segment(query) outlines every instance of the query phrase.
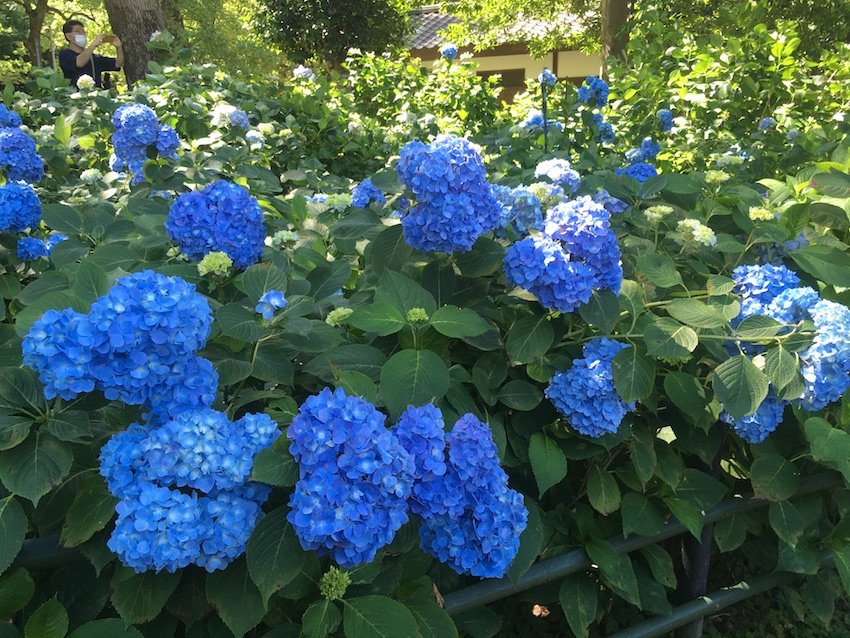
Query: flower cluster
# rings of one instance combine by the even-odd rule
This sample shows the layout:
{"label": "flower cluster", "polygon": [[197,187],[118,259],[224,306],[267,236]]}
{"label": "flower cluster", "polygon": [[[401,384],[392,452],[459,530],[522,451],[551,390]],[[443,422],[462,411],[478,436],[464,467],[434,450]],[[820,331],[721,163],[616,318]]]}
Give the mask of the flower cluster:
{"label": "flower cluster", "polygon": [[585,345],[583,349],[583,358],[575,359],[571,368],[567,371],[555,373],[545,391],[545,395],[566,418],[574,429],[586,436],[597,437],[616,432],[624,416],[634,408],[634,404],[624,402],[618,394],[614,386],[611,364],[614,357],[620,350],[631,346],[604,338],[596,338]]}
{"label": "flower cluster", "polygon": [[213,251],[205,255],[198,264],[197,268],[199,275],[203,277],[209,274],[222,277],[226,277],[229,273],[233,265],[233,261],[227,253],[220,251]]}
{"label": "flower cluster", "polygon": [[150,570],[174,572],[193,563],[211,572],[223,568],[243,552],[270,491],[268,487],[248,482],[256,454],[273,443],[279,434],[276,424],[266,414],[247,414],[233,424],[223,413],[206,408],[182,412],[161,424],[146,425],[132,424],[127,430],[112,437],[101,449],[100,469],[112,494],[120,500],[117,506],[118,518],[113,534],[106,545],[138,573]]}
{"label": "flower cluster", "polygon": [[498,228],[501,220],[501,210],[487,181],[483,160],[476,147],[464,139],[449,135],[440,135],[429,146],[418,140],[408,143],[401,149],[397,169],[402,183],[412,192],[415,202],[402,217],[402,225],[406,241],[412,246],[426,252],[440,251],[444,252],[469,251],[478,237],[483,233]]}
{"label": "flower cluster", "polygon": [[22,120],[16,112],[7,108],[5,104],[0,103],[0,128],[16,128],[22,126]]}
{"label": "flower cluster", "polygon": [[211,405],[217,389],[217,375],[209,361],[194,354],[204,346],[213,319],[205,299],[194,291],[194,287],[181,279],[144,271],[118,279],[112,289],[93,304],[88,315],[69,309],[48,311],[29,329],[22,346],[24,363],[36,371],[44,384],[46,398],[59,397],[70,400],[82,393],[100,389],[109,400],[119,399],[128,404],[145,406],[158,419],[189,409]]}
{"label": "flower cluster", "polygon": [[[35,142],[21,129],[14,126],[0,128],[0,173],[4,174],[7,182],[24,182],[32,184],[40,181],[44,175],[44,163],[42,158],[38,155]],[[6,119],[13,120],[10,114]]]}
{"label": "flower cluster", "polygon": [[626,152],[625,156],[628,161],[633,163],[644,162],[655,158],[661,150],[660,144],[648,137],[643,139],[640,147],[632,149]]}
{"label": "flower cluster", "polygon": [[181,194],[172,204],[165,226],[172,239],[179,245],[180,251],[191,259],[200,259],[209,252],[222,251],[230,257],[237,268],[246,268],[260,259],[265,236],[263,214],[258,202],[244,187],[225,181],[218,181],[207,186],[203,190]]}
{"label": "flower cluster", "polygon": [[312,81],[316,79],[316,74],[310,68],[303,65],[297,65],[293,70],[293,77],[300,79],[304,79]]}
{"label": "flower cluster", "polygon": [[258,130],[250,130],[246,132],[245,137],[246,141],[253,147],[262,148],[265,143],[265,138],[262,132]]}
{"label": "flower cluster", "polygon": [[141,170],[148,156],[148,149],[153,145],[162,157],[175,158],[179,143],[176,133],[172,127],[159,124],[157,117],[153,110],[145,105],[134,103],[119,107],[113,115],[112,122],[115,130],[112,139],[116,159],[115,166],[110,161],[110,167],[114,170],[122,170],[126,166],[134,175],[133,184],[145,181]]}
{"label": "flower cluster", "polygon": [[458,50],[456,45],[452,43],[447,43],[441,47],[439,51],[441,56],[446,59],[451,60],[455,59],[458,54]]}
{"label": "flower cluster", "polygon": [[766,264],[767,265],[743,265],[734,269],[733,278],[736,283],[736,292],[741,295],[741,310],[738,317],[739,321],[753,315],[766,314],[765,310],[769,303],[787,288],[796,288],[800,282],[800,278],[786,266]]}
{"label": "flower cluster", "polygon": [[0,186],[0,231],[9,231],[15,233],[20,233],[37,226],[41,217],[42,207],[39,199],[35,191],[30,185],[25,183],[8,182]]}
{"label": "flower cluster", "polygon": [[284,293],[278,290],[269,290],[261,296],[255,308],[256,312],[262,315],[263,319],[268,321],[272,319],[278,310],[285,308],[287,304]]}
{"label": "flower cluster", "polygon": [[753,414],[735,420],[729,413],[724,411],[721,415],[722,420],[732,426],[736,433],[744,440],[756,444],[763,442],[782,422],[784,410],[787,402],[780,400],[771,392],[760,405]]}
{"label": "flower cluster", "polygon": [[603,205],[595,202],[587,195],[571,201],[562,202],[548,212],[542,235],[525,238],[508,248],[505,258],[505,272],[509,281],[534,294],[543,306],[569,313],[588,301],[594,289],[609,288],[618,293],[623,278],[619,247],[609,222],[610,214]]}
{"label": "flower cluster", "polygon": [[535,177],[546,177],[553,182],[562,186],[568,192],[574,193],[580,187],[581,178],[577,171],[571,168],[569,161],[555,158],[540,162],[535,169]]}
{"label": "flower cluster", "polygon": [[501,226],[505,228],[512,227],[521,235],[527,234],[532,229],[542,230],[543,220],[540,200],[530,191],[522,186],[514,188],[500,185],[493,185],[493,192],[501,208]]}
{"label": "flower cluster", "polygon": [[758,124],[758,131],[765,132],[776,127],[777,121],[772,117],[767,116],[761,119]]}
{"label": "flower cluster", "polygon": [[591,106],[602,107],[608,103],[609,87],[605,81],[596,76],[589,76],[577,92],[577,97],[580,102]]}
{"label": "flower cluster", "polygon": [[490,577],[502,577],[519,549],[519,537],[526,525],[527,513],[520,495],[507,487],[507,476],[500,467],[490,429],[469,413],[461,417],[450,434],[445,435],[442,414],[434,405],[407,408],[392,431],[384,426],[384,416],[366,401],[327,388],[306,400],[286,433],[291,440],[290,450],[299,464],[300,479],[290,500],[290,520],[304,548],[329,553],[338,564],[348,567],[373,560],[377,551],[388,544],[411,513],[423,518],[420,530],[421,547],[458,572]]}
{"label": "flower cluster", "polygon": [[593,197],[593,200],[597,203],[603,205],[608,212],[612,214],[619,214],[624,212],[628,209],[629,205],[625,202],[611,195],[605,190],[603,189],[598,191]]}
{"label": "flower cluster", "polygon": [[658,110],[656,113],[656,118],[661,132],[669,132],[673,127],[673,115],[670,109],[663,108]]}
{"label": "flower cluster", "polygon": [[231,125],[243,129],[248,129],[251,125],[247,114],[242,109],[235,109],[228,114],[228,120]]}
{"label": "flower cluster", "polygon": [[644,162],[636,162],[625,168],[619,168],[614,171],[618,175],[624,175],[642,183],[651,178],[657,176],[657,169],[652,164]]}
{"label": "flower cluster", "polygon": [[386,204],[386,198],[383,192],[372,183],[371,179],[366,178],[353,189],[352,196],[351,205],[360,208],[364,208],[374,201],[380,204]]}
{"label": "flower cluster", "polygon": [[68,238],[67,236],[57,233],[44,240],[34,237],[29,236],[20,238],[17,243],[16,250],[19,258],[26,261],[49,257],[55,245]]}
{"label": "flower cluster", "polygon": [[538,83],[542,86],[554,86],[557,82],[557,76],[553,72],[546,68],[544,68],[542,72],[537,76]]}
{"label": "flower cluster", "polygon": [[690,218],[678,221],[677,230],[682,236],[682,241],[686,244],[692,244],[710,247],[716,245],[717,239],[713,230],[698,220]]}
{"label": "flower cluster", "polygon": [[545,120],[542,111],[536,109],[530,109],[526,118],[520,125],[521,128],[534,131],[546,128],[562,131],[564,127],[563,123],[553,119]]}

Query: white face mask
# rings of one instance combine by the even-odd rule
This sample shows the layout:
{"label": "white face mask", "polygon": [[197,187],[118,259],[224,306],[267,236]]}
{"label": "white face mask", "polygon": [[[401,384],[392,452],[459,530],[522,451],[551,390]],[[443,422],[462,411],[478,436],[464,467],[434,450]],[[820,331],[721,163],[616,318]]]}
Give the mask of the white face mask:
{"label": "white face mask", "polygon": [[74,35],[74,41],[77,45],[81,47],[85,47],[87,40],[86,35],[79,34],[75,34],[77,35]]}

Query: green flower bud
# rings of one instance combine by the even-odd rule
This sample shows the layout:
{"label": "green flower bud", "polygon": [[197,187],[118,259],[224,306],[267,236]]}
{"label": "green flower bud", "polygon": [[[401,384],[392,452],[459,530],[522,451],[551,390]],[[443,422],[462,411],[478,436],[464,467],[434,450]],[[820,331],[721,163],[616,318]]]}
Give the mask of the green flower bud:
{"label": "green flower bud", "polygon": [[353,312],[353,309],[349,308],[338,308],[329,312],[325,320],[328,325],[334,326],[338,326],[344,323]]}
{"label": "green flower bud", "polygon": [[348,587],[351,583],[351,579],[349,573],[331,565],[328,571],[321,578],[319,584],[319,590],[321,595],[326,599],[330,601],[340,599],[343,597]]}
{"label": "green flower bud", "polygon": [[217,275],[225,276],[229,273],[230,269],[233,265],[232,259],[224,252],[219,251],[207,253],[198,265],[198,272],[202,277],[210,273]]}
{"label": "green flower bud", "polygon": [[429,317],[425,309],[417,307],[418,308],[412,308],[408,311],[407,316],[407,320],[412,323],[428,321]]}

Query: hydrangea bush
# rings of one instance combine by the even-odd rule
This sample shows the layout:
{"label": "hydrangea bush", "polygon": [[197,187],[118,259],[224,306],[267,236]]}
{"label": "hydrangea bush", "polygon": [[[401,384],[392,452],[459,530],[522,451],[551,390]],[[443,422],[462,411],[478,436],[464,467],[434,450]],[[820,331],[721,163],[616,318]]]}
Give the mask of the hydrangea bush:
{"label": "hydrangea bush", "polygon": [[[850,274],[850,144],[844,124],[795,121],[799,134],[786,140],[786,115],[752,112],[732,147],[697,155],[702,114],[657,88],[590,77],[582,86],[550,84],[548,153],[538,126],[523,126],[540,86],[500,113],[471,62],[446,55],[428,72],[396,60],[352,51],[345,76],[302,70],[288,84],[243,82],[203,65],[159,66],[127,95],[68,87],[45,71],[24,91],[3,94],[0,211],[0,609],[11,635],[30,635],[45,622],[73,635],[308,636],[603,635],[643,617],[667,613],[685,588],[694,543],[677,538],[621,556],[609,544],[631,534],[654,535],[675,519],[685,526],[723,586],[756,571],[788,571],[812,577],[786,594],[801,612],[823,620],[846,575],[849,459]],[[460,615],[452,606],[452,593],[486,579],[504,578],[511,589],[534,564],[576,549],[587,550],[592,567]],[[701,515],[727,499],[752,493],[770,504],[712,525]],[[825,474],[832,488],[802,498],[794,493]],[[113,150],[135,154],[130,168],[109,159]],[[820,566],[819,553],[831,550],[839,570]],[[534,604],[553,613],[530,615]]]}

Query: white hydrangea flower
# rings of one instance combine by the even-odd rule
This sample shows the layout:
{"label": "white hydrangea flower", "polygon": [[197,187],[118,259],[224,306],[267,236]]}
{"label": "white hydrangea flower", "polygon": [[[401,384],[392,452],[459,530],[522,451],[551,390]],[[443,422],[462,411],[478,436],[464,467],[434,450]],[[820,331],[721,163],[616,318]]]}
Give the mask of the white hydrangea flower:
{"label": "white hydrangea flower", "polygon": [[159,38],[161,34],[161,30],[156,30],[151,33],[151,34],[149,38],[149,41],[155,41]]}
{"label": "white hydrangea flower", "polygon": [[698,244],[705,246],[715,246],[717,242],[716,236],[713,230],[696,219],[685,219],[680,221],[677,226],[677,230],[682,233],[683,239],[686,243]]}
{"label": "white hydrangea flower", "polygon": [[229,116],[238,109],[229,103],[221,102],[214,107],[211,113],[211,122],[214,127],[227,127],[229,124]]}
{"label": "white hydrangea flower", "polygon": [[95,87],[95,82],[93,78],[89,75],[83,73],[78,79],[76,84],[79,89],[87,90]]}
{"label": "white hydrangea flower", "polygon": [[101,171],[95,168],[90,168],[85,170],[81,173],[80,178],[83,183],[89,184],[93,184],[99,181],[102,177]]}

